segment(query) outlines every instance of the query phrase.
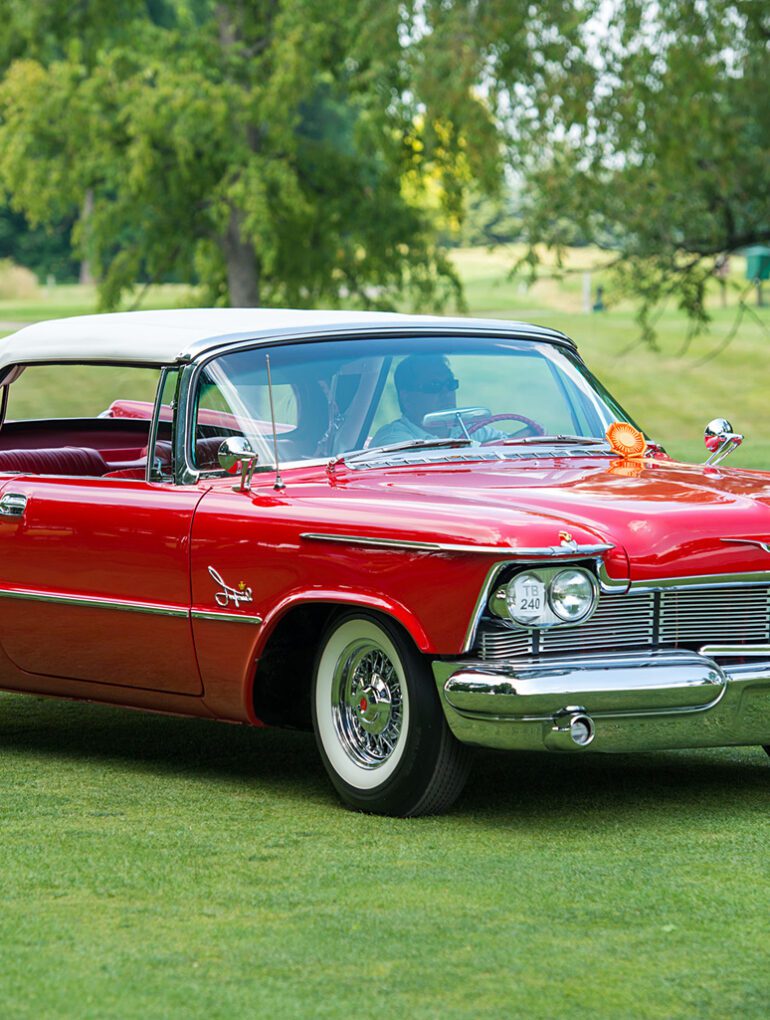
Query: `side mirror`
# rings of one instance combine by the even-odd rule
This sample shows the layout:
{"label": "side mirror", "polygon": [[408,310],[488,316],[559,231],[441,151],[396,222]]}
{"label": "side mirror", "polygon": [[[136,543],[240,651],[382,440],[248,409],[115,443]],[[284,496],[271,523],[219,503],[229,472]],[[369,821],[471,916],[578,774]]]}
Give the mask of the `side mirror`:
{"label": "side mirror", "polygon": [[704,434],[704,443],[711,454],[705,462],[708,465],[718,464],[744,441],[744,435],[735,433],[729,421],[723,418],[715,418],[707,424]]}
{"label": "side mirror", "polygon": [[258,460],[258,454],[254,452],[248,440],[242,437],[231,437],[224,440],[218,449],[218,461],[221,468],[231,474],[240,465],[241,476],[240,485],[234,486],[234,490],[244,492],[250,490],[253,473]]}

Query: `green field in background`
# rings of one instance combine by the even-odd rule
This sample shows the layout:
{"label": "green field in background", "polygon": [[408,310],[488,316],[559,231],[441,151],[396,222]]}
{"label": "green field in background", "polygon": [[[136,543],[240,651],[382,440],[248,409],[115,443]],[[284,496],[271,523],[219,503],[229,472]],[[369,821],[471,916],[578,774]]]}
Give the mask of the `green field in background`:
{"label": "green field in background", "polygon": [[[159,717],[77,703],[0,694],[0,1015],[17,1020],[232,1020],[236,1018],[501,1018],[766,1018],[770,999],[768,845],[770,841],[770,759],[758,748],[605,756],[477,753],[470,784],[454,810],[445,817],[399,821],[353,814],[340,807],[323,773],[310,735]],[[770,468],[770,423],[764,381],[770,315],[746,322],[725,353],[701,368],[695,362],[725,339],[736,307],[721,309],[714,293],[714,322],[685,358],[678,355],[688,329],[682,313],[668,309],[658,322],[660,354],[630,347],[638,336],[633,309],[621,303],[602,314],[583,314],[580,272],[563,280],[544,279],[529,290],[505,278],[513,253],[472,252],[456,255],[472,313],[530,320],[563,329],[576,339],[589,365],[645,428],[679,457],[703,458],[702,427],[713,415],[727,415],[749,441],[728,463]],[[61,287],[34,303],[0,302],[0,321],[13,322],[93,310],[94,292]],[[42,397],[51,414],[68,404],[52,370]],[[170,305],[183,298],[178,287],[149,293],[151,305]]]}

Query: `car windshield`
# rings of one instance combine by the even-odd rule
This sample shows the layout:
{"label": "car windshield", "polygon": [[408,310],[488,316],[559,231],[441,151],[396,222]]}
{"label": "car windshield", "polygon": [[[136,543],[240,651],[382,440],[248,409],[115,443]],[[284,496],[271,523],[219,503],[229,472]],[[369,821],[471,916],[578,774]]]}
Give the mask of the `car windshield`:
{"label": "car windshield", "polygon": [[538,341],[476,336],[405,336],[277,344],[228,353],[206,363],[198,377],[194,409],[195,433],[190,452],[197,468],[217,468],[209,453],[223,436],[245,436],[259,455],[260,467],[274,464],[268,369],[269,358],[278,456],[282,463],[321,458],[338,458],[364,450],[366,463],[397,448],[402,456],[431,449],[431,460],[451,455],[460,447],[529,447],[548,442],[589,448],[586,439],[602,440],[611,421],[630,419],[568,348]]}

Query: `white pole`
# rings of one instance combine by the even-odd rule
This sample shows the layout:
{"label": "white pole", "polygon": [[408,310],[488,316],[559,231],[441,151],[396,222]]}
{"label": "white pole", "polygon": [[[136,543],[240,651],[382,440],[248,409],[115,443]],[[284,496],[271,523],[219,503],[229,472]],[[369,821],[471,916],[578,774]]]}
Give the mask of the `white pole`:
{"label": "white pole", "polygon": [[592,309],[592,303],[591,272],[587,271],[583,273],[583,311],[587,314],[591,313]]}

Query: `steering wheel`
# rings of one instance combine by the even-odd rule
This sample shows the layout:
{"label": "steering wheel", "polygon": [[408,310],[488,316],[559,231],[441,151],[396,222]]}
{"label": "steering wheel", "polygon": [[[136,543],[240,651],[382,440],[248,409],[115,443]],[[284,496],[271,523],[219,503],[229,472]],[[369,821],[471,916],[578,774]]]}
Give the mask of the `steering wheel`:
{"label": "steering wheel", "polygon": [[484,418],[476,420],[467,426],[467,430],[469,434],[473,434],[483,427],[497,421],[506,420],[514,420],[523,423],[526,427],[532,431],[532,434],[541,436],[545,434],[545,428],[539,423],[530,418],[520,414],[507,412],[498,414],[490,415]]}

